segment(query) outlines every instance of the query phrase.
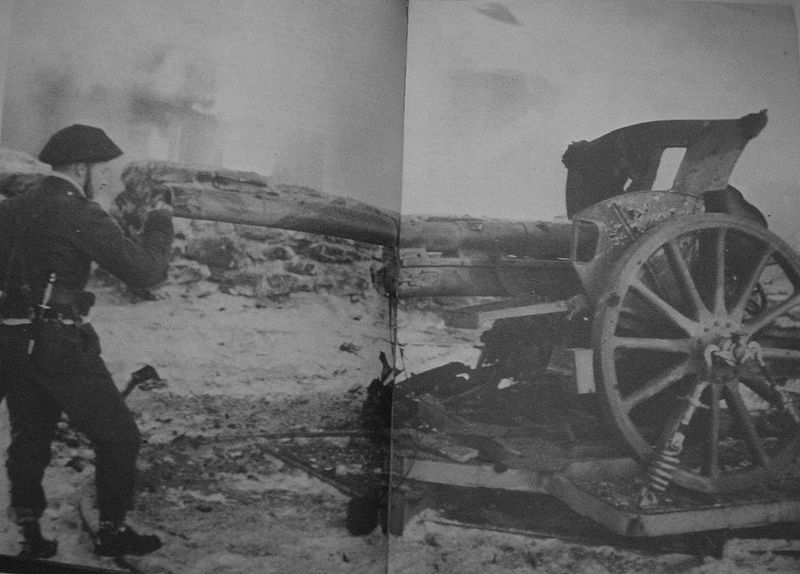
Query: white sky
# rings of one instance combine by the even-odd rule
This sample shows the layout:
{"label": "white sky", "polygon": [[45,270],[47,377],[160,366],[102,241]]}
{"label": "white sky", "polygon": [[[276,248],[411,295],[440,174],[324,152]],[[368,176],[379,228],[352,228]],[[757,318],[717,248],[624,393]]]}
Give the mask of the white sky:
{"label": "white sky", "polygon": [[35,153],[55,130],[75,122],[102,126],[126,153],[123,161],[146,158],[215,165],[273,175],[281,182],[309,186],[331,194],[355,198],[384,208],[399,209],[401,168],[405,45],[405,2],[401,0],[0,0],[0,144]]}
{"label": "white sky", "polygon": [[412,213],[462,214],[523,219],[548,219],[564,213],[565,169],[559,160],[570,141],[594,139],[618,127],[649,120],[731,118],[768,108],[769,125],[746,149],[730,181],[769,216],[771,227],[797,241],[795,219],[800,207],[800,67],[798,63],[797,27],[791,5],[653,1],[583,0],[412,0],[409,25],[403,187],[403,212]]}

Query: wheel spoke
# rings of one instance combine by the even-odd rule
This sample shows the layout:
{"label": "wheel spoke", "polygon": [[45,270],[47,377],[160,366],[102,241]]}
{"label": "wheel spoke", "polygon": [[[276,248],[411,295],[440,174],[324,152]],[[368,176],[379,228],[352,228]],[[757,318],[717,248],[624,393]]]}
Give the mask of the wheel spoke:
{"label": "wheel spoke", "polygon": [[715,267],[715,279],[714,300],[713,305],[715,314],[726,313],[725,296],[725,244],[726,228],[721,227],[716,230],[714,239]]}
{"label": "wheel spoke", "polygon": [[624,407],[628,413],[637,405],[662,392],[678,382],[690,372],[690,362],[687,360],[669,368],[650,379],[641,387],[621,399]]}
{"label": "wheel spoke", "polygon": [[800,303],[800,293],[797,293],[782,303],[766,311],[757,317],[751,322],[743,326],[745,332],[751,336],[769,324],[789,311]]}
{"label": "wheel spoke", "polygon": [[745,283],[737,301],[732,309],[731,314],[734,318],[739,319],[744,315],[746,304],[751,297],[768,262],[774,253],[770,248],[762,251],[758,260],[752,270]]}
{"label": "wheel spoke", "polygon": [[684,295],[692,305],[692,309],[695,313],[695,319],[699,319],[702,313],[709,313],[702,299],[687,263],[676,242],[674,240],[666,243],[664,247],[671,265],[674,271]]}
{"label": "wheel spoke", "polygon": [[692,339],[686,339],[653,338],[633,337],[621,337],[613,337],[611,342],[614,349],[632,349],[658,352],[674,354],[689,354],[692,347]]}
{"label": "wheel spoke", "polygon": [[695,323],[662,298],[638,279],[631,284],[631,289],[639,295],[655,308],[658,310],[675,325],[687,334],[692,334],[695,329]]}
{"label": "wheel spoke", "polygon": [[800,350],[776,348],[770,347],[762,347],[761,350],[762,357],[766,360],[780,360],[800,362]]}
{"label": "wheel spoke", "polygon": [[720,473],[719,454],[720,426],[720,408],[721,388],[716,385],[710,385],[711,396],[710,397],[710,421],[708,441],[708,472],[711,480],[717,480]]}
{"label": "wheel spoke", "polygon": [[754,458],[754,462],[763,467],[768,467],[770,463],[770,459],[764,448],[753,421],[741,396],[737,388],[729,385],[725,387],[725,399],[744,432],[745,441],[751,453]]}

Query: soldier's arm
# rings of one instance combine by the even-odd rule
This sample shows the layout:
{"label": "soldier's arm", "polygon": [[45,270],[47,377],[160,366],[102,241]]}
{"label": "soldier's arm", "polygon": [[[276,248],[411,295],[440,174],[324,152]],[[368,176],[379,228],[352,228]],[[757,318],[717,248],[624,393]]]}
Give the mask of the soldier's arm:
{"label": "soldier's arm", "polygon": [[109,215],[96,204],[90,203],[76,218],[74,225],[76,240],[81,249],[95,262],[131,287],[144,288],[152,286],[166,279],[170,252],[173,236],[172,214],[166,210],[154,210],[149,213],[141,236],[141,244],[137,244],[125,237],[122,231]]}

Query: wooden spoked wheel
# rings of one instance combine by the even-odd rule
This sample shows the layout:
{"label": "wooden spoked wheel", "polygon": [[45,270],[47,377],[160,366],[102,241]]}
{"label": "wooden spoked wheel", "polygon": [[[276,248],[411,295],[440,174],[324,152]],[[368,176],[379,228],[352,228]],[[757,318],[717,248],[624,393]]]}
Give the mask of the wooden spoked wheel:
{"label": "wooden spoked wheel", "polygon": [[706,214],[668,222],[649,231],[628,248],[612,270],[608,291],[597,301],[593,327],[595,366],[607,413],[620,435],[640,460],[648,462],[680,431],[682,447],[672,470],[672,483],[694,490],[715,493],[743,490],[776,476],[796,458],[800,439],[800,327],[800,258],[779,237],[747,221],[726,215]]}

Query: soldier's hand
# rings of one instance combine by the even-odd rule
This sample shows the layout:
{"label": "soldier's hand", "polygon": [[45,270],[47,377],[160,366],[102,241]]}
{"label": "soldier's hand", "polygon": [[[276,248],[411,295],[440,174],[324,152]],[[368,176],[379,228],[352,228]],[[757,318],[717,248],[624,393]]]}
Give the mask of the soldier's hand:
{"label": "soldier's hand", "polygon": [[158,200],[150,209],[150,211],[163,211],[167,212],[171,215],[174,211],[172,205],[162,200]]}
{"label": "soldier's hand", "polygon": [[159,188],[149,198],[147,205],[147,211],[163,211],[168,213],[171,215],[173,213],[172,200],[172,195],[168,188]]}

